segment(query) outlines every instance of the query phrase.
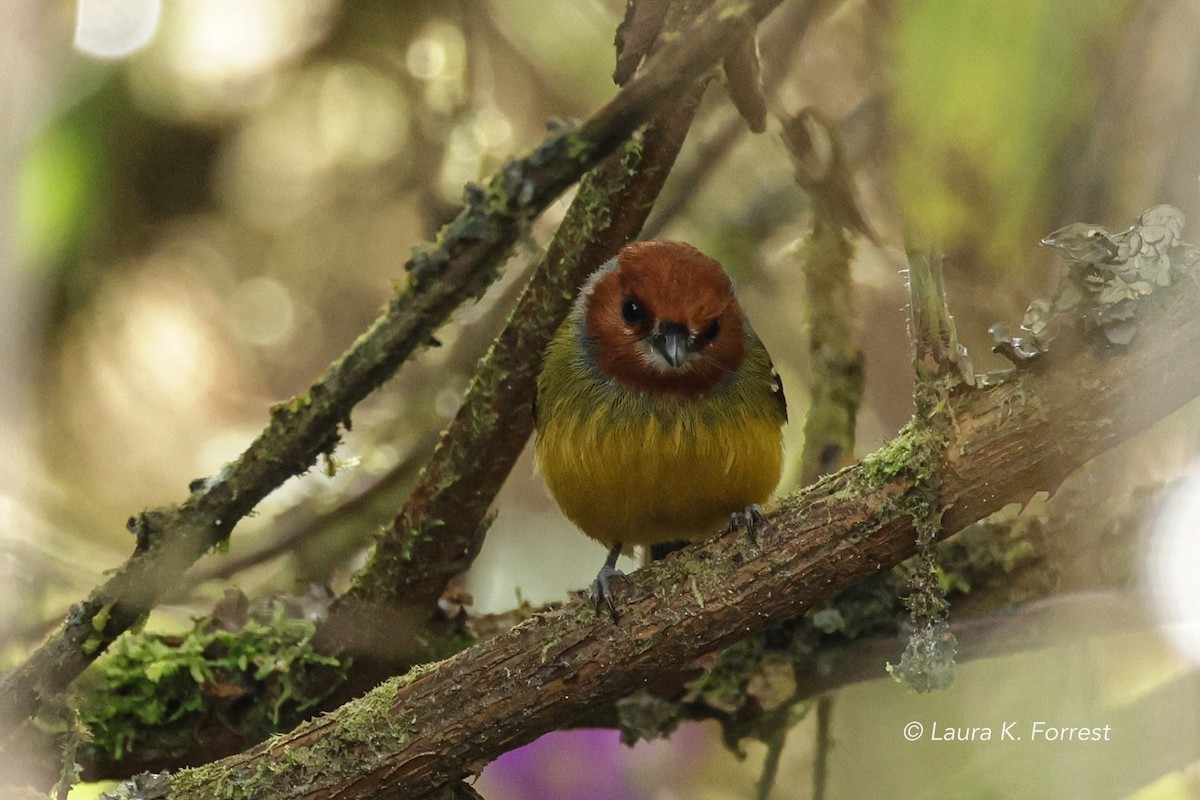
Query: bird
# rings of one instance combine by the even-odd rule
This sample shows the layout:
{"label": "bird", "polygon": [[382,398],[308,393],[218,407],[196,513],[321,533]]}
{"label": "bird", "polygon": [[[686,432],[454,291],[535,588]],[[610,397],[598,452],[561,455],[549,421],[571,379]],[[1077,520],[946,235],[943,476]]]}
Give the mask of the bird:
{"label": "bird", "polygon": [[649,240],[629,243],[586,278],[569,312],[547,346],[537,380],[535,462],[550,493],[565,516],[585,534],[610,549],[590,591],[598,611],[602,604],[618,619],[611,581],[624,576],[615,565],[624,546],[703,540],[728,527],[745,526],[751,534],[764,520],[762,507],[777,486],[783,466],[782,429],[787,420],[786,399],[771,358],[740,307],[731,278],[719,262],[684,242]]}

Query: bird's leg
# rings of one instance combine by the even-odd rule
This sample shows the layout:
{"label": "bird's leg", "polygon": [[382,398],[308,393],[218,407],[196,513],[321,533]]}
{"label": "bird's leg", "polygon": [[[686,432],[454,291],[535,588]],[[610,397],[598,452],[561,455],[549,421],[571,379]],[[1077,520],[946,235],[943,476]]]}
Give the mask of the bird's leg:
{"label": "bird's leg", "polygon": [[605,562],[599,571],[591,587],[591,594],[598,612],[602,603],[607,607],[614,622],[618,621],[618,616],[611,588],[611,582],[613,578],[618,578],[628,581],[626,575],[615,567],[622,548],[622,542],[616,542],[609,551]]}
{"label": "bird's leg", "polygon": [[732,533],[740,528],[744,528],[752,543],[757,546],[757,534],[761,531],[769,530],[769,524],[760,504],[755,503],[738,512],[733,512],[730,516],[730,520],[727,530]]}

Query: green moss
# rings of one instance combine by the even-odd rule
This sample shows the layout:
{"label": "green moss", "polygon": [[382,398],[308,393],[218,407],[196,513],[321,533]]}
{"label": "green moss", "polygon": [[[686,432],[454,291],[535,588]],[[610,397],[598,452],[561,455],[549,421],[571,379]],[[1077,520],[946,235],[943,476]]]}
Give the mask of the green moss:
{"label": "green moss", "polygon": [[[953,679],[956,642],[946,623],[949,608],[941,573],[938,567],[936,543],[942,530],[940,492],[943,458],[953,423],[949,401],[950,391],[959,379],[956,375],[919,377],[914,394],[916,414],[910,426],[912,437],[910,475],[913,483],[897,504],[897,508],[911,518],[916,532],[917,554],[911,561],[911,592],[905,600],[915,629],[898,666],[888,665],[888,671],[898,680],[921,692],[948,687]],[[918,375],[925,374],[918,364]]]}
{"label": "green moss", "polygon": [[[353,751],[361,760],[363,745],[372,756],[386,756],[400,750],[412,737],[419,722],[417,717],[404,714],[397,709],[397,695],[400,689],[439,667],[441,662],[415,667],[402,677],[385,683],[339,710],[335,750]],[[313,755],[317,758],[328,758],[332,753],[324,746],[321,753]]]}
{"label": "green moss", "polygon": [[290,399],[290,400],[275,404],[270,407],[271,418],[290,417],[295,415],[312,404],[313,400],[312,396],[310,392],[305,392]]}
{"label": "green moss", "polygon": [[881,488],[887,483],[905,474],[914,462],[918,449],[919,430],[910,422],[896,437],[862,460],[860,474],[868,486],[875,489]]}
{"label": "green moss", "polygon": [[204,797],[210,800],[245,800],[262,796],[254,782],[241,775],[236,781],[227,768],[217,761],[202,767],[182,770],[171,777],[171,785],[172,797],[184,798],[191,797]]}
{"label": "green moss", "polygon": [[[253,738],[293,721],[297,715],[320,701],[344,676],[345,662],[316,652],[310,642],[316,626],[312,622],[287,617],[282,603],[277,602],[270,620],[249,619],[240,631],[219,630],[204,620],[181,638],[149,633],[124,636],[112,651],[92,665],[89,688],[80,702],[79,719],[91,731],[95,745],[117,761],[143,742],[152,742],[155,749],[163,753],[182,752],[194,743],[194,734],[186,723],[191,717],[213,713],[218,708],[228,708],[240,698],[252,697],[257,711],[235,723]],[[323,674],[326,678],[314,692],[312,676]]]}
{"label": "green moss", "polygon": [[592,142],[580,136],[575,131],[563,133],[563,137],[566,144],[566,151],[569,158],[581,162],[586,160],[593,145]]}
{"label": "green moss", "polygon": [[890,483],[901,481],[911,483],[912,487],[906,493],[907,501],[903,504],[910,513],[916,513],[927,504],[919,501],[924,488],[939,473],[947,434],[941,425],[913,420],[901,430],[895,438],[862,460],[860,468],[860,482],[851,488],[856,496],[880,490]]}
{"label": "green moss", "polygon": [[232,800],[279,796],[284,782],[289,790],[298,795],[316,791],[320,787],[351,779],[362,772],[364,765],[395,753],[411,740],[419,719],[397,712],[398,690],[437,665],[429,665],[427,670],[417,670],[404,677],[388,681],[320,721],[322,735],[314,738],[307,735],[310,723],[301,726],[292,734],[272,740],[269,750],[254,760],[253,771],[219,762],[181,771],[172,778],[172,796],[182,798],[199,797],[205,800]]}
{"label": "green moss", "polygon": [[913,363],[917,378],[914,390],[915,417],[896,440],[864,463],[863,480],[876,491],[895,481],[903,490],[899,496],[890,496],[884,513],[899,513],[911,518],[916,535],[917,554],[907,567],[911,588],[906,600],[914,630],[899,667],[888,667],[893,676],[920,691],[946,687],[953,678],[955,643],[946,623],[949,606],[945,594],[944,573],[938,568],[936,543],[942,532],[941,480],[945,453],[953,438],[954,421],[950,398],[953,388],[975,381],[965,349],[959,346],[952,317],[947,309],[943,275],[939,258],[914,251],[909,253],[912,326],[916,351]]}
{"label": "green moss", "polygon": [[583,603],[578,606],[578,611],[576,617],[576,621],[581,625],[591,625],[597,620],[597,611],[593,603]]}
{"label": "green moss", "polygon": [[113,604],[109,603],[100,608],[91,620],[91,631],[87,637],[81,645],[81,649],[88,654],[94,653],[109,643],[109,639],[105,634],[105,630],[111,618]]}

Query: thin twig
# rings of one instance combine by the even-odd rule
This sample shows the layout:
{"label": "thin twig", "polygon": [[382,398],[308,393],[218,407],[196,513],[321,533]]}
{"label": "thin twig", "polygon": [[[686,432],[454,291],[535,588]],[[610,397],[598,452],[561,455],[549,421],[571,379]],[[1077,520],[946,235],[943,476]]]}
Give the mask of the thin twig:
{"label": "thin twig", "polygon": [[[675,172],[672,181],[675,190],[666,193],[648,222],[644,234],[645,238],[655,238],[674,220],[684,213],[700,194],[699,190],[708,180],[746,130],[746,122],[732,109],[722,107],[720,120],[715,130],[699,143],[690,159]],[[763,92],[770,102],[786,78],[791,75],[790,67],[810,25],[823,13],[827,13],[839,4],[840,0],[789,4],[765,26],[762,35],[762,55],[765,77]]]}
{"label": "thin twig", "polygon": [[827,791],[829,752],[832,746],[830,730],[833,702],[833,695],[825,694],[818,699],[816,711],[816,739],[814,744],[812,800],[825,800]]}

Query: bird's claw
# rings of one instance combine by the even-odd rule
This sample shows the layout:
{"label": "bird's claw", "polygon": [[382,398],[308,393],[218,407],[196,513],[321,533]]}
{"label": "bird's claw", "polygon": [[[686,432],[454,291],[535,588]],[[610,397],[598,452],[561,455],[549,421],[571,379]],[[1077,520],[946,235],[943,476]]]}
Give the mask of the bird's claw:
{"label": "bird's claw", "polygon": [[611,585],[612,580],[618,578],[629,583],[629,578],[620,570],[605,563],[598,573],[591,587],[591,596],[598,614],[602,604],[607,608],[614,622],[618,621],[619,616],[616,607]]}
{"label": "bird's claw", "polygon": [[748,506],[742,511],[731,513],[727,531],[734,532],[743,528],[753,544],[757,546],[759,532],[770,530],[770,526],[761,506],[757,503]]}

